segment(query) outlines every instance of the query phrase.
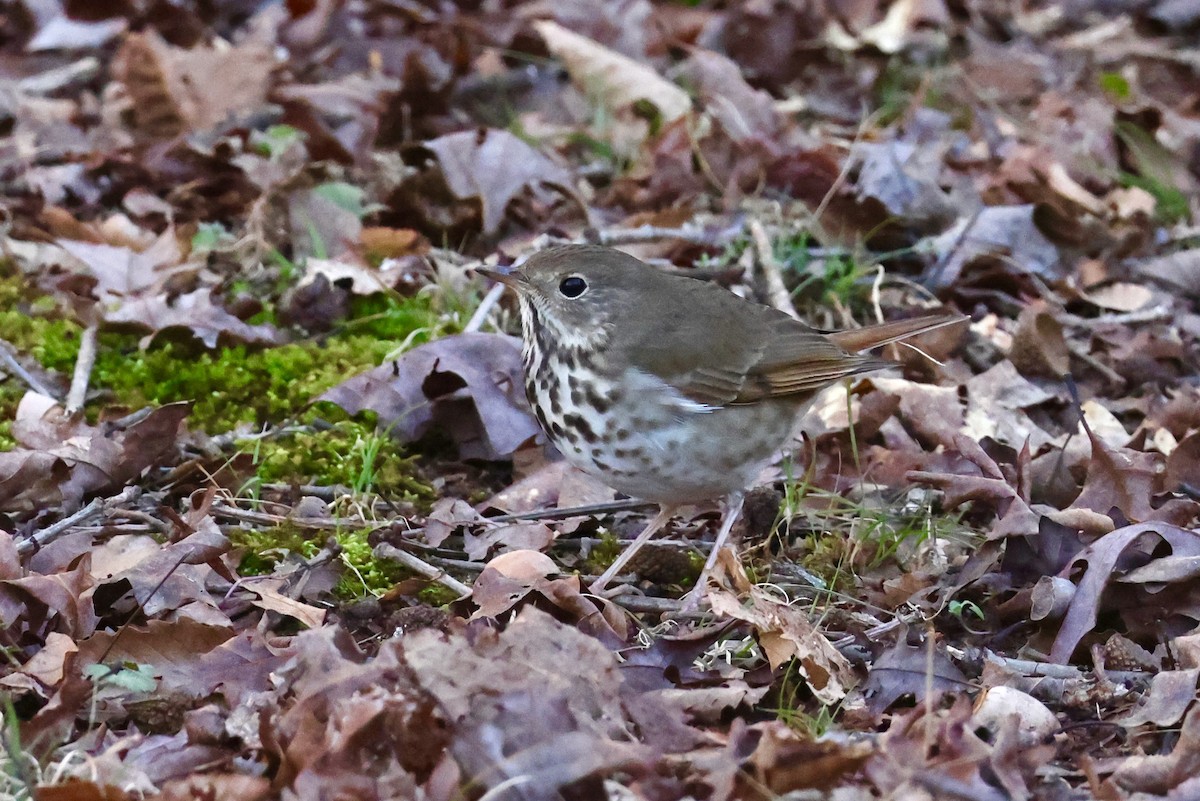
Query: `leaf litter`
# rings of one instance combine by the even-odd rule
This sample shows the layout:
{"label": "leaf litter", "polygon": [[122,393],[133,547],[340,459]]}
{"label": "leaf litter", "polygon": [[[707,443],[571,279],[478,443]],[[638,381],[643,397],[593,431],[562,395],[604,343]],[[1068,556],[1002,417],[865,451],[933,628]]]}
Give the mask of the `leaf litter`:
{"label": "leaf litter", "polygon": [[[97,4],[17,2],[0,20],[0,205],[0,411],[0,620],[7,658],[0,679],[7,703],[0,796],[22,798],[766,797],[833,792],[848,798],[1181,798],[1196,794],[1200,545],[1200,314],[1198,303],[1194,15],[1185,3],[1000,5],[684,3],[389,4],[355,3]],[[704,613],[688,615],[678,603],[715,522],[710,508],[686,509],[612,601],[584,589],[645,515],[549,453],[524,398],[512,306],[476,311],[484,286],[469,273],[562,240],[613,242],[659,265],[793,306],[820,328],[840,328],[943,304],[971,315],[971,327],[892,352],[902,367],[829,392],[804,419],[805,438],[763,477]],[[80,341],[129,364],[166,352],[196,362],[242,349],[270,361],[283,345],[329,349],[364,330],[388,347],[256,431],[216,429],[170,391],[125,397]],[[330,418],[359,421],[351,488],[303,466],[286,482],[255,476],[263,445],[287,430],[324,437]],[[394,498],[377,491],[379,450],[395,452],[429,494]],[[403,316],[412,303],[430,304],[439,317]]]}

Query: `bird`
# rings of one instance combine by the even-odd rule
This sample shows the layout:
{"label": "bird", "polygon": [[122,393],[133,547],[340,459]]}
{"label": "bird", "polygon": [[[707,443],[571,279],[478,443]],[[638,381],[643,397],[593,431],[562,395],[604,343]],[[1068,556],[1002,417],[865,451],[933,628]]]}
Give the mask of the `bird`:
{"label": "bird", "polygon": [[610,583],[681,506],[716,500],[724,501],[724,516],[712,549],[693,591],[693,599],[703,597],[707,580],[740,512],[747,489],[793,435],[799,419],[821,390],[847,377],[895,365],[864,351],[968,319],[960,315],[927,316],[825,334],[774,308],[748,300],[710,282],[659,270],[620,250],[596,245],[563,245],[536,252],[515,268],[476,270],[516,292],[520,311],[525,392],[540,427],[568,462],[627,496],[657,503],[660,511],[589,589],[603,597]]}

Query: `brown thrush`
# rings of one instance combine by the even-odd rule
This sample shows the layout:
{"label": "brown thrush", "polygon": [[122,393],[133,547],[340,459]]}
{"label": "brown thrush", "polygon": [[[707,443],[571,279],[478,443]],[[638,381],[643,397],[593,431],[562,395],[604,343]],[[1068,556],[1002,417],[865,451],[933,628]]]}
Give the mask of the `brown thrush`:
{"label": "brown thrush", "polygon": [[848,376],[890,366],[894,363],[859,352],[960,321],[962,316],[924,317],[824,335],[775,309],[751,302],[709,283],[661,272],[622,252],[600,246],[570,245],[535,253],[518,269],[505,272],[478,271],[516,290],[521,310],[526,393],[540,425],[568,461],[625,494],[661,504],[661,512],[590,588],[599,594],[680,505],[725,498],[725,517],[696,589],[702,595],[708,575],[741,507],[743,494],[792,433],[798,419],[820,390]]}

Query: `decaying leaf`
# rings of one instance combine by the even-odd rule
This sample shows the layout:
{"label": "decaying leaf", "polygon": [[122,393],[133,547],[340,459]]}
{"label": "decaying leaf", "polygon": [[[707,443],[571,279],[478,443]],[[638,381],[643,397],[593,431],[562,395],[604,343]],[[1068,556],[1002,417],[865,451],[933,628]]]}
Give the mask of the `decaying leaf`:
{"label": "decaying leaf", "polygon": [[834,704],[840,701],[857,681],[854,672],[846,658],[812,625],[803,609],[791,606],[772,597],[762,588],[750,584],[741,567],[723,553],[718,563],[730,578],[734,589],[710,589],[709,598],[715,613],[748,623],[752,626],[772,668],[793,662],[807,681],[812,692],[822,703]]}
{"label": "decaying leaf", "polygon": [[572,77],[584,92],[595,95],[612,111],[625,110],[641,99],[654,104],[665,121],[671,121],[686,114],[691,109],[691,101],[687,93],[662,77],[651,68],[548,20],[536,22],[535,27],[553,53],[563,61]]}
{"label": "decaying leaf", "polygon": [[176,403],[154,409],[125,423],[94,427],[71,421],[53,400],[32,392],[23,397],[12,432],[22,446],[0,454],[0,509],[11,510],[60,503],[68,509],[76,508],[84,497],[122,485],[162,459],[175,448],[181,425],[190,410],[189,403]]}
{"label": "decaying leaf", "polygon": [[498,459],[507,457],[539,430],[524,398],[519,342],[509,336],[475,333],[442,338],[408,352],[396,360],[351,379],[321,395],[318,399],[332,402],[353,414],[368,408],[379,415],[380,425],[403,441],[415,441],[435,426],[451,434],[463,458]]}

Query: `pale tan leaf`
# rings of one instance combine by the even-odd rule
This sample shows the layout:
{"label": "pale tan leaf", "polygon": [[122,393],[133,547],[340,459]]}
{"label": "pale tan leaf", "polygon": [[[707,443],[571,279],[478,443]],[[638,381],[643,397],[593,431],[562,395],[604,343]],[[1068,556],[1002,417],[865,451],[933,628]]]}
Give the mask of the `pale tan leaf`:
{"label": "pale tan leaf", "polygon": [[574,82],[586,92],[598,96],[603,104],[613,110],[625,109],[640,100],[649,101],[657,107],[665,121],[672,121],[686,114],[691,109],[691,100],[685,91],[661,76],[651,68],[546,19],[533,24],[552,53],[563,61]]}

